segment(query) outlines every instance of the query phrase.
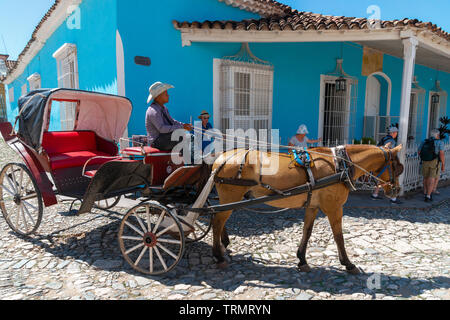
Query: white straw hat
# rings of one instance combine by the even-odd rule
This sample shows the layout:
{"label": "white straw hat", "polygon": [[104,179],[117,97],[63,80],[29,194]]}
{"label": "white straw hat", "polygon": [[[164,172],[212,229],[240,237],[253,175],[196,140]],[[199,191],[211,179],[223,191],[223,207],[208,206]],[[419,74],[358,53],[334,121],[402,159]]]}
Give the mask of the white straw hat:
{"label": "white straw hat", "polygon": [[149,87],[149,94],[148,98],[147,103],[149,103],[154,99],[156,98],[161,94],[169,89],[174,88],[174,86],[160,82],[156,82]]}
{"label": "white straw hat", "polygon": [[303,125],[300,125],[297,131],[297,134],[309,134],[308,130],[306,126],[307,125],[301,124]]}

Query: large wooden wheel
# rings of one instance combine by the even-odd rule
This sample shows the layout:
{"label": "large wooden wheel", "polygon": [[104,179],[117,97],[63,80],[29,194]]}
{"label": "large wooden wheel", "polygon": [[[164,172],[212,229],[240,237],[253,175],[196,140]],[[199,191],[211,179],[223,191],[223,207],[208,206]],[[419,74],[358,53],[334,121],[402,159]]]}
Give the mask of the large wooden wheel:
{"label": "large wooden wheel", "polygon": [[5,166],[0,173],[0,207],[3,215],[6,221],[12,230],[20,235],[27,236],[36,232],[41,222],[43,213],[43,206],[42,197],[36,181],[28,169],[24,164],[14,163],[10,163]]}
{"label": "large wooden wheel", "polygon": [[185,240],[182,226],[177,217],[167,208],[158,203],[152,201],[137,205],[128,211],[121,222],[119,230],[118,237],[121,252],[126,261],[136,270],[142,273],[153,275],[160,275],[168,272],[174,268],[179,262],[183,256],[185,248]]}

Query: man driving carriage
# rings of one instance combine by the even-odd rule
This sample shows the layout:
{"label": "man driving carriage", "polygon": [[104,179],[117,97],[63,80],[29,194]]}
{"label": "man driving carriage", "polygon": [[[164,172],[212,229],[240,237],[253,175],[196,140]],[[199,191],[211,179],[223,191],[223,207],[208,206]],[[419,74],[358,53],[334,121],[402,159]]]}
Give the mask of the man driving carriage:
{"label": "man driving carriage", "polygon": [[153,101],[147,110],[145,122],[147,133],[147,137],[148,145],[163,151],[168,151],[173,149],[180,141],[172,141],[172,133],[178,129],[184,129],[188,131],[193,129],[192,125],[183,123],[173,119],[170,115],[166,105],[169,101],[169,95],[167,91],[172,88],[175,88],[172,85],[159,82],[156,82],[150,86],[147,104]]}

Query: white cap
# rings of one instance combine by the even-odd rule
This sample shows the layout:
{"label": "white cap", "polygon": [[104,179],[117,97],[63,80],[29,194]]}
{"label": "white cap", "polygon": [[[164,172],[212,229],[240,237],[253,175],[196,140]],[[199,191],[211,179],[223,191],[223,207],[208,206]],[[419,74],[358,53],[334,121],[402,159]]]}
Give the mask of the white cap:
{"label": "white cap", "polygon": [[308,130],[306,125],[302,124],[303,125],[300,125],[297,131],[297,134],[309,134]]}
{"label": "white cap", "polygon": [[147,104],[151,102],[152,100],[156,98],[161,94],[169,89],[174,88],[174,86],[160,82],[156,82],[150,86],[149,89],[149,94],[147,102]]}

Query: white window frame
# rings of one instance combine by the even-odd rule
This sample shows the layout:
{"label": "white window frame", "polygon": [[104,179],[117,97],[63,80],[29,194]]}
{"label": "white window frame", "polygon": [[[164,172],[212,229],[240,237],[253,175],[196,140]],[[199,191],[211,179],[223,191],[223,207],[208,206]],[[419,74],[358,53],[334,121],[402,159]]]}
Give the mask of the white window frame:
{"label": "white window frame", "polygon": [[[56,51],[53,56],[56,60],[57,64],[58,86],[61,88],[78,89],[79,87],[77,52],[77,48],[75,44],[66,43]],[[73,130],[75,123],[76,104],[71,102],[61,102],[60,107],[60,115],[61,127],[63,131],[68,130]]]}
{"label": "white window frame", "polygon": [[[240,120],[256,121],[260,120],[267,121],[268,125],[267,129],[272,130],[273,104],[273,93],[274,69],[263,65],[259,68],[256,64],[237,62],[234,65],[232,61],[220,59],[213,59],[213,75],[214,79],[213,88],[214,119],[214,127],[223,131],[222,122],[222,112],[224,107],[222,100],[225,94],[222,89],[224,85],[223,73],[223,68],[228,68],[229,72],[230,72],[228,80],[232,86],[229,93],[229,99],[231,104],[230,109],[230,124],[229,129],[238,129],[236,126],[236,122]],[[234,88],[235,74],[235,73],[239,72],[250,74],[250,101],[249,105],[250,111],[250,115],[235,115],[235,92]],[[258,115],[256,112],[256,95],[255,78],[257,74],[262,74],[269,77],[268,92],[268,115]],[[250,125],[250,129],[255,129],[251,123]]]}
{"label": "white window frame", "polygon": [[27,80],[29,83],[30,91],[31,91],[42,88],[41,87],[41,77],[39,73],[35,73],[33,74],[27,78]]}

